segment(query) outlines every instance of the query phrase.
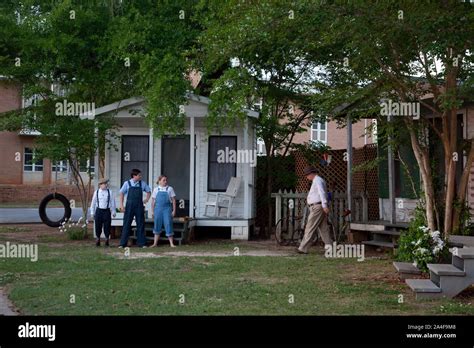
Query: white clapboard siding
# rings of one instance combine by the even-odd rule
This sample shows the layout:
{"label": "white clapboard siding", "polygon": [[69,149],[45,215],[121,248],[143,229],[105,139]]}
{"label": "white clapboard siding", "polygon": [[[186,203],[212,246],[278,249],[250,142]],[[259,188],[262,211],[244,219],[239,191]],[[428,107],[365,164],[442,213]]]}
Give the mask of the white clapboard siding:
{"label": "white clapboard siding", "polygon": [[[198,148],[196,152],[196,208],[196,218],[204,217],[205,205],[207,198],[208,158],[209,144],[207,140],[207,129],[200,127],[196,127],[197,141]],[[231,211],[231,217],[244,217],[244,198],[243,183],[241,183],[238,194],[233,203]],[[242,148],[242,133],[238,133],[229,131],[223,131],[221,135],[237,135],[237,149]],[[237,176],[242,176],[242,168],[243,164],[237,163]],[[209,209],[207,213],[211,214],[211,209]]]}

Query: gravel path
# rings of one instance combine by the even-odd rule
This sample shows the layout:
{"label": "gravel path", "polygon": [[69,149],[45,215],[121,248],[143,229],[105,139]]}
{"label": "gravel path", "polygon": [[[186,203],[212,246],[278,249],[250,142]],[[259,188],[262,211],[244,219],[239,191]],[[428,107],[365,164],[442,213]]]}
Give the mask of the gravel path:
{"label": "gravel path", "polygon": [[2,288],[0,288],[0,315],[15,316],[19,314],[13,310],[13,306],[10,301],[9,301],[7,296]]}

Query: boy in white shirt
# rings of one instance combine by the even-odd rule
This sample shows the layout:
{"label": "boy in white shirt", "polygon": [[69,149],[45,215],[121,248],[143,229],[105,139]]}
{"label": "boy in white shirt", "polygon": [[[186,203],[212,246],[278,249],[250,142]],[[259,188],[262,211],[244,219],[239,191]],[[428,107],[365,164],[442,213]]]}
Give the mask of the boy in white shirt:
{"label": "boy in white shirt", "polygon": [[100,247],[100,237],[103,229],[106,240],[104,245],[109,246],[109,240],[111,224],[111,216],[116,216],[116,206],[114,197],[112,191],[108,187],[109,180],[105,178],[99,179],[99,189],[94,192],[90,208],[90,212],[95,224],[96,246]]}

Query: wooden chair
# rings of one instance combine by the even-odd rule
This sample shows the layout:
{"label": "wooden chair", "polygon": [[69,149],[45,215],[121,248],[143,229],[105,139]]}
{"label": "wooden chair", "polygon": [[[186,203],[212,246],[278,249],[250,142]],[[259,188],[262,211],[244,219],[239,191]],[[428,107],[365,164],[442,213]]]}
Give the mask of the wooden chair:
{"label": "wooden chair", "polygon": [[241,181],[241,177],[231,177],[231,178],[225,193],[208,193],[207,197],[207,201],[205,205],[205,210],[204,215],[209,216],[207,213],[208,206],[214,208],[214,217],[219,217],[221,208],[227,209],[226,217],[229,218],[233,202],[238,193]]}

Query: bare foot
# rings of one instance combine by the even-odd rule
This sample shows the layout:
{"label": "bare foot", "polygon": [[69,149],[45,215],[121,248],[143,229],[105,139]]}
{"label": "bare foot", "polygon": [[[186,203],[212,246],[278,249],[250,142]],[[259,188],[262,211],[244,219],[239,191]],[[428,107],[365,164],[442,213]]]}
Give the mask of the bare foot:
{"label": "bare foot", "polygon": [[154,248],[158,246],[154,244],[150,246],[150,248]]}
{"label": "bare foot", "polygon": [[169,246],[172,248],[176,248],[177,247],[173,244]]}

